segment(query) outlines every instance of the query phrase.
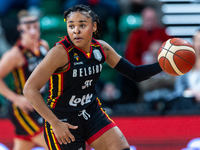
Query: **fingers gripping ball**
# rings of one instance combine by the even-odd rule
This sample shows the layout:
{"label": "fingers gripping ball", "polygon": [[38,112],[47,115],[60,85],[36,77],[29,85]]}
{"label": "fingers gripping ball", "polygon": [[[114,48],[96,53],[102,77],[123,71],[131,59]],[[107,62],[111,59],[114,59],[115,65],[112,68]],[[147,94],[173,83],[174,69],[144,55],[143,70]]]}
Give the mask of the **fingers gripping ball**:
{"label": "fingers gripping ball", "polygon": [[194,64],[196,59],[196,55],[193,47],[189,42],[181,38],[173,38],[164,42],[161,46],[158,52],[158,60],[160,67],[161,65],[162,70],[169,74],[174,76],[178,76],[183,75],[191,70]]}

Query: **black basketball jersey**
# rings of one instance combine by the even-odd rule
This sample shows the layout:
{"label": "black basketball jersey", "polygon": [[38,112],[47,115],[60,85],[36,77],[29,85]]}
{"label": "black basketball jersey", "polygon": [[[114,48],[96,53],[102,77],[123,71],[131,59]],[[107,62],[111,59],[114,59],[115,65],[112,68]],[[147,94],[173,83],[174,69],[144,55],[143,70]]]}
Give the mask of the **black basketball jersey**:
{"label": "black basketball jersey", "polygon": [[48,50],[47,49],[40,41],[38,41],[39,43],[39,48],[38,46],[39,52],[37,55],[32,52],[31,50],[26,48],[21,45],[21,41],[19,39],[15,45],[16,47],[17,45],[21,52],[24,57],[25,61],[25,64],[21,67],[15,68],[12,72],[12,73],[14,80],[15,89],[18,94],[22,94],[22,93],[25,83],[30,75],[36,67],[42,60],[45,56]]}
{"label": "black basketball jersey", "polygon": [[49,80],[49,84],[50,84],[48,101],[49,107],[55,110],[66,112],[70,112],[79,111],[85,108],[89,105],[95,100],[97,99],[97,95],[95,91],[95,84],[99,77],[102,70],[102,65],[106,58],[105,54],[99,42],[92,38],[90,53],[87,53],[75,46],[71,44],[66,35],[65,38],[55,44],[61,44],[65,49],[68,55],[68,59],[69,63],[68,65],[68,69],[61,72],[57,71],[51,76]]}

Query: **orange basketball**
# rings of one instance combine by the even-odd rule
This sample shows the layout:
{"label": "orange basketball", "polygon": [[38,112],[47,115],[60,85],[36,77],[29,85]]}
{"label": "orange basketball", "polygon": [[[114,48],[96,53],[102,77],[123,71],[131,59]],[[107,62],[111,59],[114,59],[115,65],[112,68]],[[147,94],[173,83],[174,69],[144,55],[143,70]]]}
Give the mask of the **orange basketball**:
{"label": "orange basketball", "polygon": [[193,47],[189,42],[181,38],[173,38],[164,42],[161,46],[158,52],[158,60],[160,67],[161,65],[162,70],[169,74],[174,76],[178,76],[183,75],[191,70],[194,64],[196,59],[196,55]]}

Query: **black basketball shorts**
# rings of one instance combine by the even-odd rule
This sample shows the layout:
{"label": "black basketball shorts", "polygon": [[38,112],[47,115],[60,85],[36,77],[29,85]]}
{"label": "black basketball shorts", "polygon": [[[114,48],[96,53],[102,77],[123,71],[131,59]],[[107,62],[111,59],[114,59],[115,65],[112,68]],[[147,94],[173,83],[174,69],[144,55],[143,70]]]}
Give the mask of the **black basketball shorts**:
{"label": "black basketball shorts", "polygon": [[60,145],[57,140],[52,130],[52,128],[50,124],[46,121],[44,121],[44,134],[46,142],[49,148],[49,150],[85,150],[85,143],[86,141],[89,145],[98,138],[104,133],[108,130],[112,128],[116,125],[113,120],[109,118],[109,117],[102,108],[99,99],[97,98],[90,106],[77,113],[66,113],[62,114],[54,111],[55,114],[61,121],[69,123],[69,124],[78,126],[78,128],[74,130],[73,129],[69,129],[72,134],[74,135],[75,139],[75,141],[67,144],[66,145],[64,144]]}
{"label": "black basketball shorts", "polygon": [[11,121],[13,124],[15,128],[15,137],[18,138],[30,141],[31,139],[31,137],[33,137],[38,134],[42,132],[43,130],[43,119],[36,111],[32,112],[29,112],[29,114],[24,113],[24,112],[15,105],[13,104],[12,103],[9,107],[9,111],[8,116]]}

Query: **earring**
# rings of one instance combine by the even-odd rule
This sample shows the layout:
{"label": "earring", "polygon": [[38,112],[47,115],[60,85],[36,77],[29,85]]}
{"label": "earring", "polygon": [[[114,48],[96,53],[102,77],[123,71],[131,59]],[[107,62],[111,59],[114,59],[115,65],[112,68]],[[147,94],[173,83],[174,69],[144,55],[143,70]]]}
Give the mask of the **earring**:
{"label": "earring", "polygon": [[66,22],[66,18],[64,18],[64,22]]}

